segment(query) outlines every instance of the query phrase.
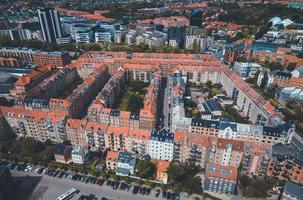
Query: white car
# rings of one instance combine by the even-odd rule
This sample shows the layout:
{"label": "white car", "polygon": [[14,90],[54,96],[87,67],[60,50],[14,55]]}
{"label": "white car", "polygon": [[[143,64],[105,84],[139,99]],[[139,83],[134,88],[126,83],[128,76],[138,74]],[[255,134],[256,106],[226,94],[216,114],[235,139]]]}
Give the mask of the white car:
{"label": "white car", "polygon": [[42,173],[44,174],[48,172],[48,168],[45,168]]}
{"label": "white car", "polygon": [[28,165],[30,166],[27,166],[28,171],[32,171],[34,168],[35,167]]}
{"label": "white car", "polygon": [[39,173],[37,172],[41,169],[40,168],[36,168],[35,173]]}

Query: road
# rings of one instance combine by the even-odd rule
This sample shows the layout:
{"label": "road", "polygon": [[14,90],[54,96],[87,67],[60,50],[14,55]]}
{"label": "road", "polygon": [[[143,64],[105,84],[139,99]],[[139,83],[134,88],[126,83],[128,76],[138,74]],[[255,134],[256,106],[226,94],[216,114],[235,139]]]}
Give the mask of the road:
{"label": "road", "polygon": [[[93,194],[100,200],[103,197],[114,200],[140,200],[144,199],[149,200],[153,200],[157,199],[159,200],[164,199],[160,196],[159,198],[155,197],[155,191],[152,191],[149,196],[144,196],[139,194],[135,195],[132,192],[133,186],[129,192],[118,190],[114,190],[110,187],[105,185],[101,186],[95,184],[85,183],[80,182],[69,179],[69,178],[65,179],[61,179],[47,176],[47,175],[36,174],[32,172],[27,172],[11,170],[12,177],[23,177],[28,175],[27,179],[31,179],[31,177],[41,177],[40,181],[37,185],[29,200],[51,200],[55,199],[59,196],[73,187],[80,190],[80,193],[71,200],[77,200],[82,194],[86,195]],[[186,199],[188,200],[192,198],[181,196],[181,200]]]}
{"label": "road", "polygon": [[168,130],[170,130],[171,124],[171,111],[170,107],[171,101],[171,90],[170,90],[172,87],[172,77],[168,76],[167,79],[167,84],[165,88],[164,95],[163,113],[164,119],[164,128]]}

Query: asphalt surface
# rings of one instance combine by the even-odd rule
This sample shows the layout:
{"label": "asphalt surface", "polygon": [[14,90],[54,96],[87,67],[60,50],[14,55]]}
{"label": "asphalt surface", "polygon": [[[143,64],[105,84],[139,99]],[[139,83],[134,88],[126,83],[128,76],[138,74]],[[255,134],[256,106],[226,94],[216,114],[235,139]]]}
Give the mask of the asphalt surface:
{"label": "asphalt surface", "polygon": [[168,76],[167,79],[167,84],[165,88],[164,95],[164,103],[163,108],[164,124],[164,128],[168,130],[170,130],[171,126],[171,110],[169,106],[171,103],[171,93],[170,89],[172,88],[172,85],[169,84],[172,84],[172,77]]}
{"label": "asphalt surface", "polygon": [[[36,179],[36,177],[41,177],[40,182],[36,186],[32,194],[28,200],[53,200],[65,192],[72,188],[75,188],[81,191],[76,196],[71,199],[73,200],[77,200],[82,194],[87,195],[94,194],[99,200],[103,197],[113,200],[143,200],[141,199],[152,200],[156,199],[160,200],[163,199],[161,195],[157,198],[155,195],[155,191],[151,191],[151,194],[147,196],[139,194],[135,195],[132,193],[133,187],[131,187],[130,191],[113,190],[113,188],[105,185],[101,186],[94,184],[80,182],[72,180],[68,178],[62,179],[51,177],[46,175],[36,174],[32,172],[27,172],[11,170],[12,177],[25,177],[29,183],[31,179]],[[192,198],[181,196],[181,200],[188,199]],[[28,177],[24,176],[28,175]]]}

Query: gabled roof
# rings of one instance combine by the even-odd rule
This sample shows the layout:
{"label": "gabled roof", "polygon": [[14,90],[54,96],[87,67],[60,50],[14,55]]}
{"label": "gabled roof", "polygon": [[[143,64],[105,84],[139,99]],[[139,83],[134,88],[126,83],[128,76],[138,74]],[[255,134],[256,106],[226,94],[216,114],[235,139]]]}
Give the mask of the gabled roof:
{"label": "gabled roof", "polygon": [[106,160],[111,159],[118,159],[119,153],[120,152],[114,151],[108,151],[106,156]]}

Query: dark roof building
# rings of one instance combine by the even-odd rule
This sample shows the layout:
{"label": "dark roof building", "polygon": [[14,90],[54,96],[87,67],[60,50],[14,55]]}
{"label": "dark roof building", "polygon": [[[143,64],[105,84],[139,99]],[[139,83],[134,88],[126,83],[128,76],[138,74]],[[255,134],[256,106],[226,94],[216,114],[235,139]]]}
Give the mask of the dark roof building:
{"label": "dark roof building", "polygon": [[151,134],[151,140],[153,140],[163,142],[173,142],[174,136],[174,134],[164,129],[163,129],[159,131],[152,131]]}
{"label": "dark roof building", "polygon": [[205,120],[197,118],[193,118],[191,124],[193,126],[198,126],[202,127],[211,128],[219,129],[220,125],[220,122],[219,121]]}
{"label": "dark roof building", "polygon": [[73,147],[62,144],[57,144],[56,146],[55,144],[54,151],[54,155],[56,162],[58,162],[66,164],[70,162],[71,162],[71,154],[72,148]]}
{"label": "dark roof building", "polygon": [[287,181],[284,187],[284,190],[281,199],[284,200],[303,200],[303,186],[290,181]]}
{"label": "dark roof building", "polygon": [[190,15],[190,26],[195,26],[200,27],[202,24],[202,11],[199,9],[193,9]]}

